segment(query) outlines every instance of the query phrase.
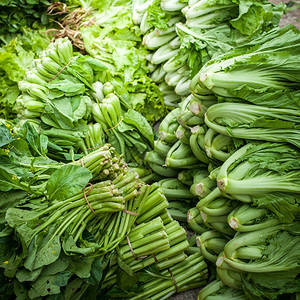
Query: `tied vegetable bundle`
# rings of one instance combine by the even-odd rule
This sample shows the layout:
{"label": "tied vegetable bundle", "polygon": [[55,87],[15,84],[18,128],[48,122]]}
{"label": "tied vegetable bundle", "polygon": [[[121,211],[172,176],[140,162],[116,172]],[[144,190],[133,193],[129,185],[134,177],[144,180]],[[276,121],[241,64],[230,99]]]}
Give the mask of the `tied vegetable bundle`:
{"label": "tied vegetable bundle", "polygon": [[93,117],[101,126],[107,136],[106,140],[115,147],[118,153],[124,154],[125,160],[128,162],[139,162],[142,154],[151,149],[154,141],[153,132],[151,127],[143,116],[134,110],[129,108],[125,113],[122,109],[119,98],[114,94],[110,93],[98,103],[93,104]]}
{"label": "tied vegetable bundle", "polygon": [[[73,52],[72,45],[68,39],[61,39],[50,45],[44,51],[40,53],[40,58],[33,61],[30,67],[26,72],[24,80],[19,82],[19,88],[22,92],[16,102],[20,127],[24,122],[29,121],[36,126],[37,131],[47,135],[51,143],[49,149],[53,154],[53,158],[60,159],[70,160],[72,155],[76,154],[80,151],[87,154],[86,146],[83,140],[88,130],[87,123],[90,119],[91,110],[93,102],[90,93],[92,89],[92,84],[94,80],[94,70],[103,70],[106,68],[98,62],[89,57],[80,55],[73,56]],[[75,159],[80,156],[78,154]]]}
{"label": "tied vegetable bundle", "polygon": [[190,87],[193,94],[198,95],[206,95],[215,94],[221,100],[235,102],[249,102],[257,105],[269,107],[291,109],[299,109],[299,82],[300,78],[299,63],[299,30],[292,26],[287,26],[283,28],[275,28],[264,34],[245,45],[237,48],[208,62],[192,79]]}
{"label": "tied vegetable bundle", "polygon": [[[29,299],[61,294],[66,300],[73,296],[86,297],[91,294],[96,295],[95,288],[99,289],[99,293],[110,293],[112,287],[125,288],[118,280],[120,271],[125,281],[133,277],[137,280],[142,272],[147,274],[147,268],[155,270],[149,277],[152,283],[153,278],[164,276],[166,271],[177,264],[181,266],[191,259],[184,252],[189,247],[185,231],[167,212],[168,203],[157,185],[150,186],[145,184],[117,153],[114,148],[106,145],[84,156],[79,160],[68,163],[60,163],[39,154],[46,150],[43,135],[38,135],[30,124],[26,123],[22,126],[27,132],[25,139],[15,136],[10,129],[10,124],[1,124],[1,166],[0,170],[1,196],[10,201],[0,205],[1,221],[1,254],[3,258],[1,265],[1,277],[6,283],[3,288],[4,294],[21,295]],[[177,290],[177,286],[198,287],[204,284],[207,277],[207,267],[199,253],[198,258],[202,272],[201,279],[198,273],[187,281],[185,276],[177,278],[177,284],[169,284],[167,294],[174,294]],[[161,282],[161,293],[167,293],[163,289],[165,282]]]}
{"label": "tied vegetable bundle", "polygon": [[[0,51],[2,79],[0,86],[1,114],[7,118],[0,127],[0,253],[4,260],[0,262],[0,294],[7,298],[36,299],[114,299],[166,299],[176,293],[208,284],[199,294],[198,299],[288,299],[299,294],[299,137],[299,30],[291,26],[279,28],[278,24],[285,7],[282,3],[276,6],[266,1],[198,0],[141,0],[124,3],[110,0],[98,3],[82,1],[53,2],[47,11],[60,28],[45,28],[47,34],[53,34],[55,42],[50,43],[42,34],[21,27],[21,33],[7,45],[12,36],[1,37],[5,45]],[[196,232],[188,241],[180,222]],[[156,124],[157,135],[151,126],[166,115],[160,124]]]}
{"label": "tied vegetable bundle", "polygon": [[19,126],[26,122],[30,122],[39,133],[48,137],[48,154],[55,159],[69,161],[88,153],[88,149],[100,147],[107,141],[114,146],[119,154],[125,154],[126,162],[138,163],[141,155],[151,148],[154,139],[152,129],[144,117],[133,109],[123,109],[119,97],[115,94],[115,90],[111,82],[102,83],[95,80],[95,76],[102,73],[106,68],[100,61],[89,56],[73,55],[72,45],[68,39],[59,39],[40,54],[40,58],[33,61],[30,69],[26,73],[24,81],[19,82],[19,88],[23,92],[16,101],[20,119]]}

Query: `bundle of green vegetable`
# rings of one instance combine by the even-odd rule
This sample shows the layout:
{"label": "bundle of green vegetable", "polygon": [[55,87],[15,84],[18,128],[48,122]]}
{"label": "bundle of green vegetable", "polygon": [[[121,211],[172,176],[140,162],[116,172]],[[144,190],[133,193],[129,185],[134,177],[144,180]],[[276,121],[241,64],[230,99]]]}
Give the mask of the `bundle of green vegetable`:
{"label": "bundle of green vegetable", "polygon": [[[142,155],[148,150],[152,148],[154,140],[153,132],[151,127],[143,116],[133,109],[129,109],[125,113],[121,108],[121,104],[119,98],[114,94],[110,93],[99,103],[94,103],[93,108],[93,117],[101,126],[107,136],[106,140],[115,147],[118,153],[123,154],[127,162],[134,162],[136,163],[140,161]],[[140,166],[143,163],[139,163]]]}
{"label": "bundle of green vegetable", "polygon": [[[130,299],[149,299],[147,298],[156,299],[165,299],[176,293],[181,292],[198,287],[203,286],[208,275],[207,272],[206,264],[203,259],[203,257],[200,253],[196,253],[189,256],[183,261],[173,265],[171,268],[164,270],[158,274],[152,274],[147,270],[143,273],[141,273],[137,283],[131,286],[126,293],[117,289],[111,289],[108,295],[108,299],[117,298],[126,299],[124,298],[130,297]],[[142,292],[135,292],[141,288]]]}
{"label": "bundle of green vegetable", "polygon": [[0,117],[7,119],[14,119],[16,115],[16,110],[15,103],[20,92],[18,88],[18,82],[22,80],[25,74],[27,68],[42,50],[43,50],[49,45],[49,41],[44,34],[44,31],[34,31],[26,27],[22,27],[22,34],[20,34],[14,39],[0,48]]}
{"label": "bundle of green vegetable", "polygon": [[[209,107],[205,115],[205,121],[206,125],[213,130],[226,136],[243,139],[245,137],[250,140],[258,140],[274,142],[284,142],[292,144],[299,148],[299,131],[300,111],[296,109],[275,108],[241,103],[219,103]],[[222,141],[226,140],[225,136]]]}
{"label": "bundle of green vegetable", "polygon": [[266,297],[269,299],[275,298],[284,293],[288,293],[299,292],[299,249],[300,245],[299,226],[299,221],[285,226],[279,225],[257,231],[241,234],[236,236],[225,245],[224,250],[216,262],[218,274],[222,281],[227,285],[233,288],[238,289],[243,288],[247,296],[253,295],[260,298]]}
{"label": "bundle of green vegetable", "polygon": [[143,154],[153,146],[153,136],[152,129],[144,117],[134,109],[123,110],[118,96],[116,96],[114,87],[109,83],[95,82],[95,75],[107,69],[98,59],[80,55],[74,56],[71,43],[66,39],[59,39],[40,54],[40,58],[33,61],[31,68],[26,72],[25,80],[19,82],[19,88],[23,93],[17,98],[17,107],[21,124],[29,121],[35,126],[37,131],[49,138],[49,153],[53,159],[68,160],[79,158],[83,154],[87,154],[88,149],[100,146],[106,141],[112,144],[120,154],[124,154],[127,162],[138,162]]}
{"label": "bundle of green vegetable", "polygon": [[225,299],[226,296],[228,299],[237,300],[245,300],[247,299],[243,292],[241,290],[237,290],[232,288],[225,285],[221,280],[217,279],[206,286],[199,292],[198,299],[201,300],[218,300]]}
{"label": "bundle of green vegetable", "polygon": [[[266,1],[206,0],[180,0],[92,1],[68,0],[67,3],[53,2],[47,11],[59,27],[46,28],[56,41],[49,43],[43,32],[8,23],[3,28],[13,27],[18,36],[8,44],[12,36],[0,36],[5,45],[0,51],[1,66],[0,101],[1,122],[0,129],[0,232],[0,294],[9,299],[149,299],[165,299],[176,293],[208,284],[199,294],[198,299],[289,299],[292,293],[299,293],[299,137],[299,31],[291,26],[277,28],[285,6],[281,4],[276,6]],[[23,0],[25,16],[29,7],[34,16],[26,24],[38,28],[43,6],[36,7],[34,1],[27,5]],[[180,221],[195,232],[188,241]]]}
{"label": "bundle of green vegetable", "polygon": [[[69,156],[80,151],[87,154],[86,146],[83,140],[88,130],[87,126],[87,122],[91,119],[90,115],[93,102],[90,95],[94,78],[94,72],[100,71],[105,69],[104,65],[90,57],[81,55],[73,56],[73,52],[72,45],[68,39],[60,39],[49,45],[44,51],[40,53],[40,58],[34,60],[26,72],[24,80],[19,82],[19,88],[22,92],[15,103],[19,114],[20,124],[29,121],[36,126],[37,130],[48,136],[51,143],[50,151],[55,153],[54,158],[70,160]],[[69,143],[60,143],[61,138]]]}
{"label": "bundle of green vegetable", "polygon": [[240,102],[243,100],[258,105],[277,108],[294,109],[299,109],[299,82],[300,78],[299,65],[299,30],[292,26],[287,26],[283,28],[275,28],[263,34],[249,43],[241,47],[234,49],[222,56],[216,58],[208,62],[198,73],[192,80],[190,88],[193,94],[198,95],[203,95],[214,94],[225,101]]}
{"label": "bundle of green vegetable", "polygon": [[[1,205],[1,255],[3,259],[1,266],[1,281],[11,280],[1,288],[4,294],[22,296],[31,299],[62,294],[65,300],[75,296],[82,297],[95,296],[105,290],[109,293],[113,292],[112,285],[124,289],[118,278],[121,271],[125,281],[133,276],[137,280],[142,272],[147,273],[147,267],[165,271],[181,262],[185,263],[189,260],[184,252],[189,246],[184,229],[168,215],[166,208],[169,204],[157,185],[149,186],[142,182],[112,147],[106,145],[73,162],[65,164],[50,160],[47,156],[47,137],[39,134],[26,122],[20,131],[24,131],[24,139],[13,135],[8,124],[1,124],[1,196],[10,201]],[[205,282],[207,272],[205,262],[198,266],[204,271],[200,281],[195,276],[190,284],[199,287]],[[154,277],[165,277],[164,271],[155,271]],[[170,289],[169,293],[174,293],[178,287]],[[178,284],[184,279],[178,276]],[[182,285],[186,286],[187,282],[183,281]]]}
{"label": "bundle of green vegetable", "polygon": [[0,44],[5,44],[19,33],[22,32],[23,28],[29,27],[38,28],[46,25],[49,23],[49,19],[46,10],[50,2],[46,0],[6,0],[0,2]]}
{"label": "bundle of green vegetable", "polygon": [[[80,33],[83,39],[84,47],[88,54],[97,59],[107,67],[107,71],[99,76],[98,80],[102,82],[111,82],[115,88],[115,92],[120,98],[122,103],[127,109],[131,108],[141,113],[146,117],[147,121],[152,124],[162,118],[165,113],[165,108],[162,94],[157,86],[151,81],[147,75],[149,69],[146,63],[145,58],[148,52],[142,44],[142,34],[138,26],[134,24],[133,19],[131,6],[123,3],[114,2],[108,8],[102,3],[97,3],[96,7],[91,6],[87,8],[89,12],[94,11],[93,16],[88,16],[82,22],[82,26],[89,21],[95,25],[81,28]],[[99,8],[97,12],[96,8]]]}

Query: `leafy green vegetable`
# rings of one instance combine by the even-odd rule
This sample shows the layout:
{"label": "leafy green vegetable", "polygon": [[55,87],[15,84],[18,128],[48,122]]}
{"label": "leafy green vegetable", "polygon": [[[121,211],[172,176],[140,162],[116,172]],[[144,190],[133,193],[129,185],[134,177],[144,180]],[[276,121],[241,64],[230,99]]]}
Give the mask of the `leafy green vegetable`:
{"label": "leafy green vegetable", "polygon": [[51,200],[61,200],[66,199],[69,195],[74,193],[82,189],[88,183],[92,176],[91,172],[83,167],[79,167],[70,165],[66,165],[57,170],[52,174],[47,182],[47,192]]}
{"label": "leafy green vegetable", "polygon": [[275,213],[281,221],[290,222],[299,214],[299,189],[298,185],[299,167],[299,155],[297,150],[284,144],[268,143],[256,145],[249,143],[230,156],[221,167],[219,171],[217,180],[219,189],[226,195],[230,195],[235,199],[269,209]]}
{"label": "leafy green vegetable", "polygon": [[240,99],[262,106],[284,108],[299,109],[299,90],[298,88],[300,79],[299,64],[299,50],[300,36],[299,31],[291,25],[281,28],[275,28],[263,34],[258,38],[243,46],[232,50],[224,55],[208,62],[191,81],[191,89],[194,94],[209,94],[213,93],[226,101],[241,101]]}
{"label": "leafy green vegetable", "polygon": [[99,80],[102,82],[108,81],[112,83],[118,96],[121,98],[123,105],[127,108],[132,108],[143,114],[146,118],[152,124],[163,116],[165,112],[162,94],[154,83],[147,77],[148,69],[145,58],[148,52],[141,44],[142,39],[140,30],[132,21],[130,7],[116,6],[100,14],[95,15],[97,25],[81,29],[81,32],[86,50],[92,56],[100,60],[108,69],[105,74],[100,75]]}
{"label": "leafy green vegetable", "polygon": [[285,142],[300,147],[298,131],[300,120],[300,114],[298,110],[294,109],[276,108],[240,103],[231,103],[225,102],[212,105],[207,111],[205,117],[205,122],[207,126],[223,135],[241,139],[245,137],[250,140],[258,140],[274,142]]}
{"label": "leafy green vegetable", "polygon": [[[23,79],[26,69],[43,49],[49,44],[49,40],[45,36],[42,31],[33,31],[23,26],[22,30],[22,34],[20,34],[0,49],[0,117],[3,117],[7,119],[13,119],[16,115],[15,102],[20,92],[17,83]],[[7,13],[4,9],[5,14]]]}
{"label": "leafy green vegetable", "polygon": [[[269,299],[273,299],[285,293],[299,292],[298,277],[300,271],[297,256],[297,252],[300,245],[299,234],[299,222],[294,223],[286,226],[279,225],[250,233],[244,233],[237,236],[227,243],[224,249],[224,253],[218,258],[217,267],[221,269],[227,264],[231,271],[237,275],[233,277],[238,285],[244,289],[248,293],[261,298],[266,297]],[[221,280],[226,280],[225,273],[220,272]],[[239,249],[241,254],[239,258]],[[244,249],[243,254],[241,249]],[[233,258],[233,252],[235,253]]]}
{"label": "leafy green vegetable", "polygon": [[7,42],[8,39],[10,39],[16,35],[16,33],[22,32],[22,29],[27,26],[32,28],[35,27],[40,27],[49,23],[49,19],[46,13],[46,8],[50,3],[46,0],[5,0],[0,3],[1,10],[0,17],[0,27],[1,25],[0,34],[0,45]]}

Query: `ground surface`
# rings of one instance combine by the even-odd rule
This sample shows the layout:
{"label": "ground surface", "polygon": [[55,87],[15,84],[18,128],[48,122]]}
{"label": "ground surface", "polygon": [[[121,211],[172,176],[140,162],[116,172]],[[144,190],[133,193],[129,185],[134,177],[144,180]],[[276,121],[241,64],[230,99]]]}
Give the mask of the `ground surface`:
{"label": "ground surface", "polygon": [[[296,7],[296,4],[290,8],[286,15],[285,14],[281,20],[280,25],[280,26],[284,26],[290,24],[291,24],[295,25],[299,30],[300,28],[300,1],[298,1],[299,4]],[[197,296],[199,291],[199,289],[194,289],[196,290],[192,290],[185,292],[181,293],[177,295],[170,297],[169,300],[197,300]],[[290,3],[295,2],[297,3],[297,1],[284,1],[270,0],[271,3],[277,4],[281,2],[283,2],[287,4]],[[292,8],[296,8],[298,9],[292,10]]]}

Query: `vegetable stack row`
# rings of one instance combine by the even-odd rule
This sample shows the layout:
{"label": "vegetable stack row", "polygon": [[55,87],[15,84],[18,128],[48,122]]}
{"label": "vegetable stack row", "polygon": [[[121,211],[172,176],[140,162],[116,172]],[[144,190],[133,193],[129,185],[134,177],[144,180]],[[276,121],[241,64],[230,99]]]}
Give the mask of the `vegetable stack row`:
{"label": "vegetable stack row", "polygon": [[[63,2],[21,4],[29,9],[19,12],[15,2],[1,4],[25,19],[22,26],[7,25],[10,33],[0,33],[0,114],[2,118],[0,126],[0,270],[1,294],[10,299],[166,299],[174,294],[201,287],[198,299],[294,299],[299,296],[300,248],[300,208],[299,204],[300,146],[299,130],[300,118],[300,31],[293,26],[277,27],[286,7],[282,3],[276,6],[267,1],[207,0],[162,0],[108,1],[99,3],[70,0]],[[183,226],[193,232],[189,240]],[[0,22],[7,23],[7,16],[0,15]]]}

